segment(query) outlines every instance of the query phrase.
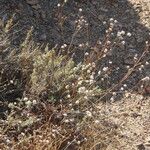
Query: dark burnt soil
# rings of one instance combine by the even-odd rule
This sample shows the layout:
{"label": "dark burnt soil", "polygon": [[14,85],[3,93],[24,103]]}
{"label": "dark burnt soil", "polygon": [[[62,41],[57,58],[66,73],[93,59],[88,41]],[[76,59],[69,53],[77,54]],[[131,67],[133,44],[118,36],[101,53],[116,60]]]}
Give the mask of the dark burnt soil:
{"label": "dark burnt soil", "polygon": [[[132,1],[123,0],[112,2],[104,0],[99,1],[99,0],[86,1],[68,0],[64,5],[63,1],[54,0],[0,0],[0,17],[4,25],[8,19],[14,14],[14,23],[17,23],[14,27],[15,34],[13,34],[11,39],[11,43],[13,47],[18,47],[24,38],[28,30],[32,25],[34,29],[33,35],[34,41],[38,44],[45,44],[49,43],[49,47],[51,48],[57,45],[58,50],[63,44],[68,44],[70,51],[75,52],[73,56],[76,62],[81,62],[85,52],[95,48],[96,49],[101,50],[101,48],[97,46],[97,42],[105,40],[106,30],[108,26],[107,21],[109,22],[110,18],[113,18],[118,21],[118,25],[115,30],[115,32],[122,30],[126,32],[130,32],[133,36],[124,38],[125,44],[122,46],[116,46],[111,48],[112,50],[111,54],[102,59],[99,66],[99,70],[102,70],[103,67],[110,67],[112,71],[109,77],[100,77],[105,79],[104,81],[100,81],[101,87],[107,88],[113,85],[113,84],[117,84],[119,80],[121,80],[126,72],[128,67],[133,67],[133,62],[134,56],[140,57],[144,50],[146,40],[148,42],[150,38],[149,31],[150,33],[149,14],[149,8],[148,6],[149,2],[147,1],[140,2],[131,0]],[[139,68],[131,74],[124,84],[127,84],[127,89],[135,88],[137,84],[143,78],[150,75],[150,70],[149,59],[150,55],[148,47],[148,52],[142,61],[144,67],[139,65]],[[80,31],[75,35],[76,22],[80,17],[84,18],[88,25],[84,25]],[[82,44],[88,45],[85,47],[81,47]],[[119,90],[120,86],[116,88]],[[147,65],[144,64],[147,62]]]}

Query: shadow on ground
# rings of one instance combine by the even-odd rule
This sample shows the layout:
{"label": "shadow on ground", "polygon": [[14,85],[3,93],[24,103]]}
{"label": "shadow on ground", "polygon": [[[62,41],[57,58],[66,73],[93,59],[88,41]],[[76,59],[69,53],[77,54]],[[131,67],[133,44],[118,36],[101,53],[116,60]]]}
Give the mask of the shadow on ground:
{"label": "shadow on ground", "polygon": [[[21,42],[24,38],[26,34],[28,29],[32,26],[34,27],[34,34],[33,32],[34,41],[39,44],[45,44],[45,46],[48,42],[51,48],[57,45],[59,49],[64,43],[71,47],[69,48],[75,52],[74,58],[76,62],[80,62],[83,57],[85,52],[91,49],[97,45],[98,41],[102,41],[106,34],[107,25],[104,24],[104,21],[108,21],[111,17],[119,21],[119,29],[127,32],[131,32],[132,36],[127,38],[126,39],[126,44],[123,46],[112,47],[112,54],[108,56],[102,60],[99,66],[99,70],[102,70],[102,68],[107,66],[111,68],[112,72],[109,77],[100,77],[105,79],[102,81],[100,80],[98,84],[105,89],[112,86],[113,84],[117,84],[119,80],[121,80],[127,71],[126,67],[132,67],[133,65],[132,61],[128,60],[128,58],[132,59],[136,55],[140,56],[144,50],[145,42],[150,39],[149,34],[149,29],[140,23],[140,18],[138,14],[141,10],[140,6],[134,7],[129,1],[125,0],[118,0],[118,2],[110,3],[109,0],[101,0],[85,1],[69,0],[62,8],[63,1],[53,0],[45,0],[41,1],[35,0],[36,1],[28,0],[0,0],[0,17],[4,24],[14,13],[14,23],[18,24],[14,27],[14,31],[18,31],[12,37],[11,43],[13,47],[18,47]],[[131,76],[122,84],[127,84],[124,90],[129,90],[134,87],[141,79],[150,74],[150,66],[148,65],[141,70],[138,70],[131,74]],[[74,36],[76,26],[75,21],[79,19],[82,15],[89,25],[82,27],[81,31]],[[145,58],[144,62],[149,61],[149,52]],[[85,44],[88,43],[88,46],[85,48],[80,46],[80,44]],[[121,90],[119,85],[115,90]],[[58,3],[60,3],[61,7],[58,7]],[[78,11],[82,7],[82,12]],[[118,92],[122,94],[122,91]],[[112,64],[109,63],[111,60]]]}

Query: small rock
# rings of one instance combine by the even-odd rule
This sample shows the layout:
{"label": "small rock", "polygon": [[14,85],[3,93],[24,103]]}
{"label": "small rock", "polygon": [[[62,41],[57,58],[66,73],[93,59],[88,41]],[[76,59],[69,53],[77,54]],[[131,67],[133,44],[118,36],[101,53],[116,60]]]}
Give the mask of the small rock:
{"label": "small rock", "polygon": [[134,112],[130,114],[132,116],[130,117],[136,118],[140,116],[142,116],[142,115],[135,112]]}
{"label": "small rock", "polygon": [[4,23],[0,18],[0,27],[4,27]]}
{"label": "small rock", "polygon": [[98,19],[103,20],[104,20],[104,15],[100,15],[99,14]]}
{"label": "small rock", "polygon": [[26,2],[30,5],[35,5],[39,3],[39,1],[37,0],[26,0]]}
{"label": "small rock", "polygon": [[150,82],[149,77],[146,77],[141,80],[141,85],[142,83],[143,87],[142,91],[144,95],[149,95],[150,93]]}
{"label": "small rock", "polygon": [[140,145],[137,145],[138,150],[146,150],[144,145],[142,144],[138,144]]}
{"label": "small rock", "polygon": [[127,55],[126,55],[124,59],[124,63],[127,65],[134,65],[136,61],[134,58],[135,54],[136,54],[136,50],[134,49],[130,49]]}
{"label": "small rock", "polygon": [[133,58],[132,57],[128,57],[124,59],[124,63],[127,65],[134,65],[135,62]]}
{"label": "small rock", "polygon": [[148,86],[146,86],[145,89],[145,94],[148,95],[150,94],[150,85]]}
{"label": "small rock", "polygon": [[44,41],[46,40],[47,36],[44,32],[39,38],[39,40]]}
{"label": "small rock", "polygon": [[108,9],[102,8],[101,6],[100,10],[104,12],[108,12]]}
{"label": "small rock", "polygon": [[42,19],[45,19],[46,17],[46,15],[44,11],[42,10],[40,11]]}
{"label": "small rock", "polygon": [[7,22],[8,18],[8,14],[4,14],[2,18],[3,23],[5,24]]}
{"label": "small rock", "polygon": [[38,4],[34,5],[33,4],[32,8],[38,10],[36,9],[40,9],[42,7]]}

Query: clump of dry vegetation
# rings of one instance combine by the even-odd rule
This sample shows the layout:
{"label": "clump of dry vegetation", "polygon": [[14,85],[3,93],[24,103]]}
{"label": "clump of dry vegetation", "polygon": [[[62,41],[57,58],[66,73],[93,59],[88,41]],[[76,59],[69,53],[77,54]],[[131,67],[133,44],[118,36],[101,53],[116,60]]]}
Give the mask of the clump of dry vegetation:
{"label": "clump of dry vegetation", "polygon": [[[38,150],[42,149],[47,150],[92,149],[90,150],[107,149],[114,149],[120,144],[118,138],[120,135],[120,131],[116,125],[107,121],[107,115],[102,115],[99,110],[99,103],[106,98],[113,102],[118,93],[125,94],[127,93],[127,86],[125,82],[132,73],[139,69],[140,70],[145,66],[150,65],[146,58],[149,52],[149,44],[147,40],[145,43],[145,48],[140,56],[135,55],[133,59],[133,65],[126,68],[125,73],[119,82],[111,86],[107,81],[107,80],[113,71],[113,62],[105,58],[110,56],[114,47],[117,46],[123,47],[125,44],[125,38],[129,38],[133,35],[129,32],[126,32],[122,30],[118,31],[118,21],[111,18],[108,22],[104,22],[107,26],[106,34],[103,41],[98,41],[97,45],[85,51],[81,62],[77,63],[73,57],[76,52],[71,49],[71,45],[63,44],[58,48],[57,46],[50,50],[48,43],[43,49],[43,46],[38,46],[33,42],[32,37],[33,29],[29,30],[25,39],[18,49],[11,46],[11,35],[13,31],[13,16],[7,23],[7,24],[1,27],[0,42],[0,51],[1,55],[0,66],[0,107],[4,110],[1,116],[0,125],[0,149],[14,149],[18,150],[33,149]],[[76,30],[72,38],[79,32],[82,31],[82,26],[88,25],[86,21],[82,16],[76,22]],[[100,64],[105,61],[109,62],[105,66],[101,67]],[[88,43],[84,44],[80,44],[79,47],[88,47]],[[149,77],[145,77],[142,81],[149,81]],[[102,85],[107,84],[107,90]]]}

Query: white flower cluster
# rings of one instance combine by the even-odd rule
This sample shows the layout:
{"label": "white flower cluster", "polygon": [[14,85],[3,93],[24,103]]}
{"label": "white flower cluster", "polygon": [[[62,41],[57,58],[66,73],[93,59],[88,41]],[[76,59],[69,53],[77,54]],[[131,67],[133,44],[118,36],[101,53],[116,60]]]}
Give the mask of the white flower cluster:
{"label": "white flower cluster", "polygon": [[[77,29],[81,29],[81,27],[86,26],[88,26],[88,24],[84,17],[82,16],[81,15],[79,19],[75,21],[75,24],[77,24]],[[81,11],[80,10],[80,12],[81,12]]]}
{"label": "white flower cluster", "polygon": [[126,33],[123,29],[122,31],[118,31],[117,33],[117,37],[121,39],[123,39],[123,36],[126,35],[127,37],[131,37],[133,35],[129,32]]}
{"label": "white flower cluster", "polygon": [[27,98],[29,97],[24,97],[23,101],[25,102],[27,108],[31,107],[32,106],[37,104],[37,101],[36,100],[32,100],[32,101]]}

